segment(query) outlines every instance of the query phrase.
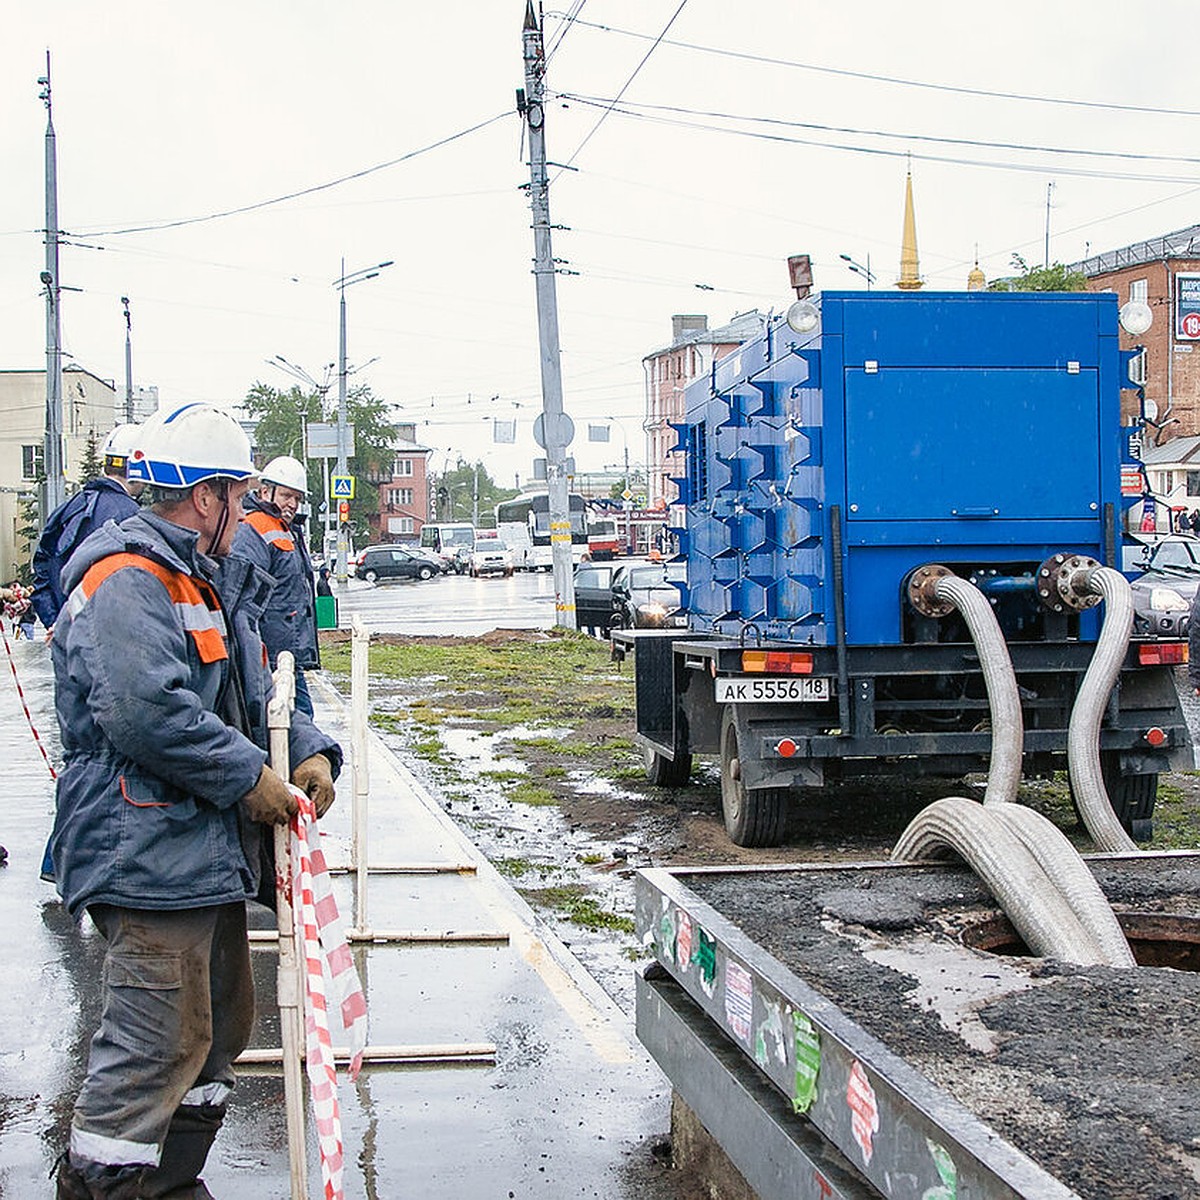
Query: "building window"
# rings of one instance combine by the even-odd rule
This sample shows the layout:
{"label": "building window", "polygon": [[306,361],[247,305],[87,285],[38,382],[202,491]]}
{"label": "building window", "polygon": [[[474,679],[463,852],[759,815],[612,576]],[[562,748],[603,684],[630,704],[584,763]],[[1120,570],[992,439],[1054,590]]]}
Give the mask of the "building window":
{"label": "building window", "polygon": [[413,459],[401,458],[396,460],[395,464],[394,475],[398,477],[411,477],[413,473]]}
{"label": "building window", "polygon": [[1194,496],[1200,496],[1200,471],[1190,470],[1186,474],[1186,493],[1189,497]]}
{"label": "building window", "polygon": [[22,448],[22,478],[28,480],[36,480],[44,474],[44,446],[40,444],[24,444]]}
{"label": "building window", "polygon": [[1129,301],[1136,302],[1146,303],[1148,296],[1148,282],[1145,278],[1131,281],[1129,289]]}
{"label": "building window", "polygon": [[390,489],[387,497],[389,502],[394,505],[409,505],[413,504],[414,492],[412,488],[394,488]]}
{"label": "building window", "polygon": [[393,531],[404,534],[410,534],[414,532],[414,521],[412,517],[402,517],[395,523],[399,526]]}

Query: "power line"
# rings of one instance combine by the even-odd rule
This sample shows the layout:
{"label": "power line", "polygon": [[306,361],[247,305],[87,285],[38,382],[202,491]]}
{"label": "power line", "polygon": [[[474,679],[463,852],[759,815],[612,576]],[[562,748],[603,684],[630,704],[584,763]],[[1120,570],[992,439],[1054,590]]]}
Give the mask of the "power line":
{"label": "power line", "polygon": [[621,88],[610,106],[598,119],[595,124],[572,153],[561,169],[564,170],[572,165],[575,160],[603,123],[614,105],[618,103],[676,20],[686,5],[687,0],[680,0],[679,5],[651,46]]}
{"label": "power line", "polygon": [[[716,56],[770,65],[780,66],[838,77],[854,78],[871,82],[986,98],[1146,114],[1176,116],[1200,116],[1200,110],[1145,106],[1008,92],[929,82],[847,69],[830,67],[793,60],[736,51],[726,48],[666,39],[660,35],[654,42]],[[651,35],[622,28],[584,21],[576,21],[579,26],[642,40],[651,40]]]}
{"label": "power line", "polygon": [[[1098,158],[1114,158],[1135,161],[1170,162],[1200,164],[1200,158],[1196,157],[1085,149],[940,136],[803,122],[772,117],[694,109],[678,106],[626,101],[618,111],[622,115],[640,115],[633,110],[664,112],[756,124],[772,125],[821,132],[991,149]],[[605,107],[610,110],[618,101],[570,93],[554,93],[561,99],[595,107]]]}
{"label": "power line", "polygon": [[156,231],[198,224],[255,211],[336,187],[397,165],[444,146],[487,127],[511,115],[510,109],[396,158],[311,187],[239,207],[200,216],[153,223],[120,229],[89,231],[87,236],[104,237]]}

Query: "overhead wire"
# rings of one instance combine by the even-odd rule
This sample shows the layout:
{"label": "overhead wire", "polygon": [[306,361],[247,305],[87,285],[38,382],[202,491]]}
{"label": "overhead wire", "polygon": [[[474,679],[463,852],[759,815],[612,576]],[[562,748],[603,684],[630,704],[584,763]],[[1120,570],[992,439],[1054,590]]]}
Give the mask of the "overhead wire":
{"label": "overhead wire", "polygon": [[[985,98],[1144,114],[1191,117],[1200,116],[1200,110],[1127,104],[1110,101],[1097,101],[1045,96],[923,81],[845,68],[836,68],[795,60],[738,51],[729,48],[665,39],[660,34],[655,43],[717,56],[829,75],[905,87]],[[575,21],[578,26],[641,40],[650,40],[652,35],[619,27],[584,21]]]}

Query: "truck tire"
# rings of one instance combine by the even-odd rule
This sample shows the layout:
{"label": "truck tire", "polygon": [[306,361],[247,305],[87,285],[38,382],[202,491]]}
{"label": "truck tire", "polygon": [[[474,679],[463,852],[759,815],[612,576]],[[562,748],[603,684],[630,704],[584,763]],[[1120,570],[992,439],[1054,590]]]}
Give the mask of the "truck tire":
{"label": "truck tire", "polygon": [[767,847],[779,845],[783,840],[786,830],[787,807],[789,794],[786,788],[746,789],[741,777],[739,740],[735,720],[727,707],[722,718],[720,747],[721,753],[721,790],[723,814],[727,832],[734,844],[745,847]]}
{"label": "truck tire", "polygon": [[[1137,775],[1121,775],[1119,753],[1112,751],[1101,751],[1100,758],[1102,778],[1115,815],[1121,825],[1135,841],[1150,841],[1153,833],[1153,814],[1159,778],[1157,773]],[[1072,786],[1071,799],[1078,818],[1079,810]]]}
{"label": "truck tire", "polygon": [[643,745],[643,757],[646,776],[651,785],[663,787],[682,787],[688,783],[692,767],[692,757],[691,753],[677,754],[674,759],[668,759],[648,745]]}
{"label": "truck tire", "polygon": [[1124,775],[1120,774],[1119,757],[1115,753],[1101,752],[1101,769],[1106,789],[1119,822],[1135,841],[1150,841],[1153,831],[1153,814],[1159,778],[1158,774]]}

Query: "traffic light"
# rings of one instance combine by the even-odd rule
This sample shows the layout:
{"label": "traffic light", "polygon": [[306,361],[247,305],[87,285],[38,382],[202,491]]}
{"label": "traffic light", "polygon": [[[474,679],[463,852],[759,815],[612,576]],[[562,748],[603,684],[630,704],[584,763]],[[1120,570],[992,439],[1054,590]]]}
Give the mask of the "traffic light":
{"label": "traffic light", "polygon": [[338,505],[338,519],[341,524],[347,524],[350,518],[350,503],[346,500],[341,500]]}

